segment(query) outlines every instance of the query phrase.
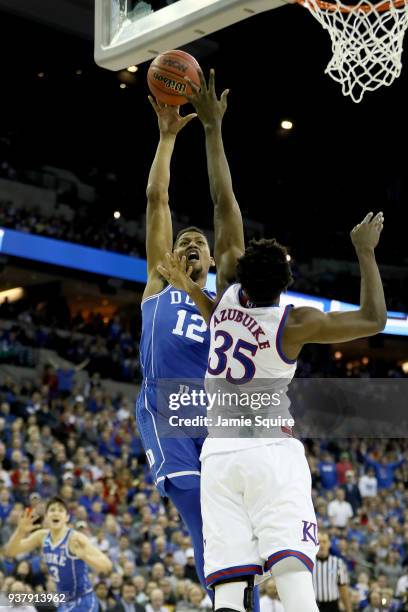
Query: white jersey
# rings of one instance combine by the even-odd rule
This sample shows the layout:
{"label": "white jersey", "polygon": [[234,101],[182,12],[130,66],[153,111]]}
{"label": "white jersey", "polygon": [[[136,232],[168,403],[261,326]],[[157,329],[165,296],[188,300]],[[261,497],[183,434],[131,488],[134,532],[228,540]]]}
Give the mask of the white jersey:
{"label": "white jersey", "polygon": [[[215,396],[224,390],[228,393],[236,390],[240,396],[239,410],[242,411],[241,395],[250,393],[253,397],[256,390],[258,396],[269,392],[271,396],[279,390],[285,400],[259,411],[254,406],[247,410],[247,415],[251,417],[251,425],[246,421],[244,428],[239,431],[238,436],[228,433],[229,437],[225,437],[225,430],[216,427],[219,418],[229,415],[227,411],[221,404],[221,400],[217,400],[207,412],[208,429],[209,433],[202,450],[201,459],[213,453],[227,452],[269,444],[275,440],[260,432],[255,423],[255,417],[261,418],[261,413],[270,417],[271,423],[279,433],[279,437],[291,435],[290,426],[288,431],[287,421],[294,423],[289,411],[289,401],[286,395],[287,386],[294,376],[296,369],[296,360],[287,359],[281,348],[281,339],[285,323],[292,306],[247,307],[242,305],[240,297],[241,288],[240,284],[234,284],[227,289],[214,309],[209,325],[210,333],[210,346],[208,367],[205,382],[207,395]],[[238,414],[236,405],[234,415]]]}

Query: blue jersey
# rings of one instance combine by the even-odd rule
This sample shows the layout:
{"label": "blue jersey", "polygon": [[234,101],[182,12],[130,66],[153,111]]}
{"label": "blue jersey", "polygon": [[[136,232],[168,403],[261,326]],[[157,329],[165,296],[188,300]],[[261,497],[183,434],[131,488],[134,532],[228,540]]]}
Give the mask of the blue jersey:
{"label": "blue jersey", "polygon": [[50,576],[55,583],[57,592],[65,595],[66,602],[78,599],[84,595],[92,592],[92,586],[89,577],[87,564],[82,560],[70,553],[69,548],[69,538],[73,531],[72,529],[68,529],[63,538],[58,542],[53,545],[49,532],[43,541],[42,554],[44,560],[47,565]]}
{"label": "blue jersey", "polygon": [[[140,352],[143,374],[143,378],[150,383],[162,379],[204,379],[207,366],[210,338],[207,326],[197,307],[186,292],[174,289],[170,284],[161,293],[147,298],[142,302],[142,332],[140,346]],[[215,297],[210,292],[204,290],[211,297]]]}
{"label": "blue jersey", "polygon": [[[204,389],[204,378],[207,366],[210,338],[207,326],[197,307],[187,293],[168,285],[161,293],[147,298],[142,303],[142,332],[140,344],[140,356],[143,375],[143,381],[137,404],[137,419],[138,427],[155,482],[161,493],[165,495],[164,482],[166,477],[200,475],[200,466],[199,457],[203,440],[199,437],[192,439],[187,435],[183,438],[179,431],[177,437],[167,436],[160,427],[160,415],[165,418],[167,413],[171,415],[168,399],[171,393],[179,393],[192,387],[197,390]],[[191,416],[205,414],[205,406],[191,407]],[[209,298],[215,295],[204,289]]]}

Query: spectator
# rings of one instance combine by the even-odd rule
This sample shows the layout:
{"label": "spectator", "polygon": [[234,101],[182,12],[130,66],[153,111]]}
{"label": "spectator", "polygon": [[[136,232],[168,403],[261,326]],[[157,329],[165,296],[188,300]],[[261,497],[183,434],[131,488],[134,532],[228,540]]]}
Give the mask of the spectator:
{"label": "spectator", "polygon": [[145,608],[146,612],[168,612],[164,606],[164,596],[162,590],[157,588],[153,588],[150,597],[150,603],[146,604]]}
{"label": "spectator", "polygon": [[385,455],[378,461],[376,461],[371,457],[367,455],[366,458],[366,463],[368,466],[373,468],[377,479],[379,489],[389,489],[392,485],[394,481],[394,474],[397,469],[402,466],[405,460],[402,456],[396,461],[389,461]]}
{"label": "spectator", "polygon": [[136,589],[135,585],[131,582],[124,582],[121,588],[121,598],[111,612],[145,612],[145,607],[136,602]]}
{"label": "spectator", "polygon": [[377,477],[376,479],[375,475],[375,469],[371,467],[367,469],[367,473],[362,475],[359,480],[359,487],[360,493],[362,498],[371,497],[376,497],[378,489]]}
{"label": "spectator", "polygon": [[349,520],[353,515],[353,510],[349,502],[345,501],[345,490],[338,488],[336,491],[336,498],[328,504],[328,515],[333,526],[341,528],[345,528],[347,525]]}
{"label": "spectator", "polygon": [[341,487],[345,493],[345,500],[352,506],[353,514],[357,514],[357,512],[362,503],[362,500],[360,492],[355,480],[355,476],[354,471],[348,470],[346,473],[346,483]]}
{"label": "spectator", "polygon": [[325,490],[331,490],[335,488],[338,484],[338,480],[336,468],[336,465],[329,452],[325,452],[322,457],[322,460],[318,464],[318,468],[320,477],[320,481],[322,485]]}

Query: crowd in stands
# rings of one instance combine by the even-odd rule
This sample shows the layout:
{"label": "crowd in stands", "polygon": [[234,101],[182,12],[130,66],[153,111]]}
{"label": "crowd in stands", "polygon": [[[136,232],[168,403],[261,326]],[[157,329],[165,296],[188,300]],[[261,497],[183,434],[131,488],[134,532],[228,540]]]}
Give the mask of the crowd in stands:
{"label": "crowd in stands", "polygon": [[44,348],[54,350],[61,357],[77,366],[83,365],[91,375],[96,372],[104,378],[135,383],[140,380],[139,343],[140,328],[139,309],[135,306],[133,319],[126,327],[117,315],[105,322],[100,313],[90,313],[86,319],[79,313],[72,317],[64,297],[34,304],[22,300],[11,304],[7,299],[0,305],[0,322],[5,320],[8,324],[0,327],[0,363],[30,366],[35,365],[35,355],[34,350]]}
{"label": "crowd in stands", "polygon": [[[95,578],[95,587],[102,610],[119,612],[120,598],[136,598],[139,612],[197,611],[210,609],[210,601],[198,583],[191,541],[177,512],[169,501],[160,498],[152,482],[136,428],[133,405],[128,399],[108,393],[100,377],[95,373],[83,387],[73,380],[67,385],[64,375],[56,376],[52,369],[45,366],[40,383],[25,381],[18,383],[4,376],[0,386],[0,547],[10,537],[25,506],[35,507],[40,514],[44,512],[44,502],[57,493],[68,503],[74,527],[89,535],[102,550],[107,551],[115,566],[112,575]],[[305,444],[312,475],[314,502],[320,527],[329,531],[333,551],[344,560],[348,567],[354,610],[368,609],[368,601],[378,596],[382,602],[380,610],[404,610],[403,601],[408,592],[408,439],[380,440],[358,438],[339,440],[306,439]],[[16,560],[0,557],[0,591],[21,587],[35,591],[49,590],[51,585],[40,556],[34,553]],[[274,586],[272,580],[262,587],[261,612],[280,609]]]}
{"label": "crowd in stands", "polygon": [[[126,226],[120,219],[92,216],[91,223],[89,214],[84,211],[77,210],[70,221],[57,213],[49,218],[45,216],[36,208],[17,208],[10,202],[0,202],[0,227],[11,228],[19,231],[43,235],[52,238],[60,239],[134,256],[145,257],[144,219],[140,219],[139,230],[133,231],[131,236],[127,231]],[[292,290],[335,299],[352,302],[359,298],[359,278],[348,272],[338,272],[334,273],[328,270],[315,275],[300,273],[296,262],[293,263],[294,283],[291,287]],[[403,279],[393,278],[385,278],[384,283],[389,309],[400,311],[408,311],[408,304],[404,296]],[[341,244],[345,237],[336,232],[331,236],[326,237],[326,241],[331,242],[332,256],[336,253],[335,242]],[[293,237],[295,245],[299,237]],[[185,225],[189,225],[190,221],[186,220]],[[339,246],[338,252],[342,252]]]}

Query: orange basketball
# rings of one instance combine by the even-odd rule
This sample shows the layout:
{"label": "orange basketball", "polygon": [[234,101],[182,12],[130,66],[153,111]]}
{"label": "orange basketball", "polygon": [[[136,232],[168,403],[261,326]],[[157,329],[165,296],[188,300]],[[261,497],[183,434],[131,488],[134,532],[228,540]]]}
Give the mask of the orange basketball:
{"label": "orange basketball", "polygon": [[198,73],[199,65],[193,56],[181,50],[173,50],[162,53],[153,60],[149,68],[147,77],[149,89],[154,97],[162,103],[174,106],[183,105],[189,101],[183,96],[184,93],[191,94],[191,88],[184,79],[185,75],[189,77],[193,83],[200,87],[200,82]]}

